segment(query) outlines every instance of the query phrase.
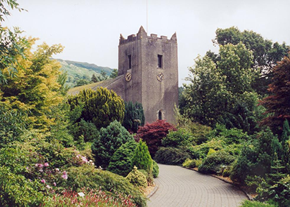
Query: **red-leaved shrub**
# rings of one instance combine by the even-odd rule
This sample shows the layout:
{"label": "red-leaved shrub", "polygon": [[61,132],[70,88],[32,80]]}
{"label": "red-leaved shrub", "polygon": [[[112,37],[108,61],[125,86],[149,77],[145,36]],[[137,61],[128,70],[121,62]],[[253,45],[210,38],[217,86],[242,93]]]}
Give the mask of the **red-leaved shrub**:
{"label": "red-leaved shrub", "polygon": [[137,140],[141,138],[142,140],[146,142],[147,145],[152,158],[156,155],[155,154],[160,146],[161,146],[161,142],[162,138],[166,137],[170,130],[175,131],[177,130],[174,126],[167,122],[163,120],[158,120],[150,124],[148,123],[144,126],[143,127],[139,127],[137,134],[135,138]]}

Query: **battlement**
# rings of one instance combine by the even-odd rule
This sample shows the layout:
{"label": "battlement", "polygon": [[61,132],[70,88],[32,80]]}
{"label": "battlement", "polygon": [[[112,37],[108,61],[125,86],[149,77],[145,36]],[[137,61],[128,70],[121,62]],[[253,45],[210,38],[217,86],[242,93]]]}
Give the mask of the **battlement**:
{"label": "battlement", "polygon": [[166,42],[170,41],[177,42],[177,39],[176,34],[175,32],[169,40],[167,37],[168,36],[162,36],[158,37],[156,34],[152,34],[149,36],[147,36],[147,34],[143,27],[142,25],[136,35],[134,34],[128,36],[126,40],[122,35],[122,33],[120,36],[119,45],[129,43],[127,42],[132,42],[138,40],[145,39],[145,38],[149,40],[166,41]]}

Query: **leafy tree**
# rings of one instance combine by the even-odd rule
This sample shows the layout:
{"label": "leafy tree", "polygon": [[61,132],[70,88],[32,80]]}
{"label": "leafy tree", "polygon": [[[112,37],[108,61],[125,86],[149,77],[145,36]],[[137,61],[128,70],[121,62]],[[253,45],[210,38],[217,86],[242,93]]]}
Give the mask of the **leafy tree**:
{"label": "leafy tree", "polygon": [[111,172],[118,174],[122,176],[127,176],[129,172],[133,169],[133,163],[132,161],[137,144],[135,140],[130,140],[124,144],[119,148],[115,152],[111,158],[110,161],[109,165],[107,169],[108,170]]}
{"label": "leafy tree", "polygon": [[70,88],[70,86],[69,88],[66,84],[67,76],[67,72],[62,72],[58,77],[57,81],[60,85],[61,86],[60,89],[59,89],[62,95],[65,96]]}
{"label": "leafy tree", "polygon": [[147,146],[146,143],[141,140],[140,140],[135,150],[132,160],[133,166],[135,166],[139,169],[143,169],[147,171],[150,176],[152,173],[153,165],[153,161],[151,157]]}
{"label": "leafy tree", "polygon": [[229,129],[234,128],[242,129],[244,132],[248,132],[250,134],[254,134],[258,129],[257,125],[258,119],[257,115],[256,117],[253,111],[249,110],[245,103],[243,103],[238,102],[236,103],[235,103],[233,109],[228,112],[226,112],[220,116],[219,115],[218,122],[218,123],[223,124]]}
{"label": "leafy tree", "polygon": [[82,119],[94,123],[97,128],[105,127],[109,125],[112,121],[116,120],[122,123],[124,116],[124,101],[116,93],[105,88],[99,87],[96,91],[90,90],[92,89],[80,91],[79,95],[69,97],[68,102],[71,108],[71,111],[75,110],[79,106],[83,105],[81,116],[75,121],[79,122]]}
{"label": "leafy tree", "polygon": [[254,60],[253,65],[262,69],[266,67],[270,68],[277,63],[276,62],[281,60],[287,53],[289,51],[289,47],[284,43],[280,45],[278,42],[273,43],[272,41],[264,39],[261,35],[255,32],[246,30],[242,32],[236,27],[229,27],[231,28],[222,29],[218,28],[216,31],[216,36],[215,40],[217,44],[221,45],[232,44],[236,45],[241,42],[245,45],[247,49],[253,51]]}
{"label": "leafy tree", "polygon": [[113,69],[113,70],[109,77],[112,78],[116,78],[118,75],[118,70],[117,69]]}
{"label": "leafy tree", "polygon": [[89,84],[89,81],[85,79],[80,79],[78,80],[77,81],[75,87],[76,87]]}
{"label": "leafy tree", "polygon": [[[30,45],[26,38],[21,37],[20,34],[22,33],[18,28],[14,28],[14,31],[11,30],[7,28],[1,26],[1,23],[0,26],[0,83],[2,83],[2,84],[7,82],[6,77],[3,73],[3,69],[7,69],[10,73],[7,75],[12,76],[16,71],[17,73],[17,66],[19,66],[19,64],[17,58],[19,55],[23,57],[24,57],[24,48]],[[20,11],[22,11],[25,9],[20,8],[19,5],[16,0],[0,0],[0,23],[4,21],[4,17],[10,15],[9,8],[14,9],[16,9]],[[5,5],[6,2],[6,7]]]}
{"label": "leafy tree", "polygon": [[161,145],[161,140],[168,134],[170,130],[176,131],[176,128],[172,125],[163,120],[157,120],[157,121],[150,124],[148,123],[143,127],[139,127],[136,137],[140,138],[145,141],[149,149],[149,150],[151,157],[154,157],[156,152]]}
{"label": "leafy tree", "polygon": [[101,128],[99,137],[95,139],[93,144],[91,148],[92,152],[95,157],[95,162],[96,166],[101,166],[105,169],[109,164],[111,158],[118,148],[123,144],[129,141],[135,139],[130,134],[119,122],[115,120],[115,121],[111,122],[110,125],[105,128]]}
{"label": "leafy tree", "polygon": [[284,57],[282,61],[277,64],[273,69],[273,77],[268,89],[271,94],[263,99],[260,103],[262,105],[266,108],[266,113],[269,115],[264,119],[262,120],[261,125],[265,125],[270,127],[273,132],[281,135],[283,123],[286,119],[290,121],[290,95],[289,97],[290,91],[290,53],[288,57]]}
{"label": "leafy tree", "polygon": [[129,103],[125,102],[125,113],[124,118],[123,125],[129,132],[133,132],[136,133],[138,129],[139,126],[143,126],[144,124],[145,118],[143,109],[142,104],[136,102],[134,105],[131,101]]}
{"label": "leafy tree", "polygon": [[108,77],[107,73],[103,70],[101,70],[100,75],[101,73],[100,81],[102,81],[108,79]]}
{"label": "leafy tree", "polygon": [[6,78],[7,84],[0,85],[0,93],[1,101],[10,108],[15,108],[27,112],[29,116],[27,122],[37,128],[47,129],[53,123],[53,119],[46,114],[50,112],[52,106],[55,106],[62,102],[63,98],[61,95],[61,86],[57,81],[57,79],[60,74],[60,65],[56,60],[52,60],[51,56],[62,51],[63,47],[60,45],[49,46],[46,44],[39,45],[37,49],[33,54],[31,51],[33,42],[34,43],[35,39],[29,39],[30,46],[24,49],[25,58],[20,55],[17,56],[19,65],[17,67],[17,76],[10,76],[9,68],[3,69],[3,74]]}
{"label": "leafy tree", "polygon": [[91,82],[95,83],[99,81],[98,80],[96,76],[95,75],[94,73],[91,78]]}
{"label": "leafy tree", "polygon": [[[241,42],[245,45],[247,49],[253,51],[254,60],[252,64],[252,68],[257,71],[259,75],[255,77],[255,79],[252,84],[253,88],[261,95],[268,94],[267,90],[267,86],[269,85],[272,75],[272,67],[276,65],[277,61],[280,61],[287,53],[290,49],[285,43],[281,44],[277,43],[278,42],[273,43],[272,41],[264,39],[261,35],[252,31],[248,31],[246,30],[242,32],[236,27],[232,27],[224,29],[216,29],[216,36],[215,40],[217,44],[221,45],[232,44],[236,45]],[[210,57],[215,58],[214,53],[209,53]]]}
{"label": "leafy tree", "polygon": [[189,85],[184,85],[185,89],[183,93],[183,105],[186,106],[180,110],[194,121],[206,125],[215,126],[219,118],[224,116],[224,114],[229,113],[233,114],[233,108],[238,102],[243,104],[252,110],[257,98],[251,87],[251,83],[255,74],[251,69],[252,59],[252,55],[250,51],[246,49],[243,44],[239,43],[238,45],[234,45],[230,44],[220,47],[219,60],[215,63],[210,57],[206,56],[202,58],[198,57],[195,61],[195,67],[188,69],[191,73],[187,80],[191,82]]}

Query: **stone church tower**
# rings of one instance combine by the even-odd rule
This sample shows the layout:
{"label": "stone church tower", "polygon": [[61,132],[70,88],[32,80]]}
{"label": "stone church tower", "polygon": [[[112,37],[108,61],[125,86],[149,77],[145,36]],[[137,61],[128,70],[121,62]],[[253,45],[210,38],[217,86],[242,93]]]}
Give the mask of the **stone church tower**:
{"label": "stone church tower", "polygon": [[142,104],[145,116],[145,123],[151,123],[159,119],[165,120],[170,123],[174,124],[176,122],[174,114],[174,105],[178,105],[178,73],[177,50],[177,44],[176,33],[169,39],[164,36],[159,37],[152,33],[149,37],[142,26],[136,35],[129,35],[126,40],[121,34],[119,42],[119,53],[118,76],[114,79],[109,79],[105,81],[88,85],[84,88],[83,86],[74,88],[67,93],[71,95],[75,95],[81,90],[90,88],[95,90],[99,87],[105,87],[116,92],[126,102],[132,101],[133,103],[137,102]]}
{"label": "stone church tower", "polygon": [[163,119],[171,123],[175,123],[174,110],[174,105],[178,105],[178,72],[177,49],[177,39],[175,34],[169,39],[164,36],[158,37],[154,33],[149,37],[142,26],[136,35],[130,35],[126,40],[121,34],[119,44],[119,54],[118,75],[123,77],[124,85],[123,92],[120,94],[126,103],[129,101],[142,103],[145,115],[145,121],[150,123],[155,121],[158,119]]}

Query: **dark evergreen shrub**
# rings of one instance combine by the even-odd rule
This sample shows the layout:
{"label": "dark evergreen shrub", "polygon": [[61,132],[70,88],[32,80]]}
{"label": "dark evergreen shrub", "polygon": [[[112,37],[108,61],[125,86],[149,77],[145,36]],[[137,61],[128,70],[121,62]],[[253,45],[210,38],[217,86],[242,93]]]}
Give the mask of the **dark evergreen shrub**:
{"label": "dark evergreen shrub", "polygon": [[177,148],[169,147],[160,147],[158,151],[156,153],[154,159],[157,162],[163,164],[179,165],[181,164],[188,158],[190,158],[189,154],[181,149]]}
{"label": "dark evergreen shrub", "polygon": [[83,119],[81,119],[81,121],[73,125],[71,131],[74,137],[74,140],[79,140],[77,139],[81,136],[83,136],[85,142],[91,142],[95,140],[99,136],[99,132],[94,124],[90,122],[87,122]]}
{"label": "dark evergreen shrub", "polygon": [[145,118],[143,109],[142,104],[136,102],[136,103],[133,104],[130,100],[130,102],[125,102],[125,113],[124,117],[123,126],[130,132],[136,133],[137,131],[139,126],[143,126],[144,124]]}
{"label": "dark evergreen shrub", "polygon": [[154,178],[157,178],[159,174],[159,167],[155,160],[153,160],[153,169],[152,173]]}
{"label": "dark evergreen shrub", "polygon": [[135,141],[136,140],[130,140],[124,144],[115,152],[110,160],[109,166],[108,166],[107,170],[109,170],[111,172],[124,176],[124,177],[128,175],[129,172],[133,169],[133,165],[132,160],[137,144]]}
{"label": "dark evergreen shrub", "polygon": [[134,140],[132,136],[118,121],[113,121],[109,126],[105,128],[101,128],[99,137],[95,139],[93,144],[92,147],[92,152],[95,157],[95,165],[97,166],[101,166],[105,169],[109,164],[111,158],[117,149],[123,144],[130,140]]}
{"label": "dark evergreen shrub", "polygon": [[132,161],[133,165],[134,166],[135,166],[139,169],[143,169],[147,171],[150,175],[152,173],[153,163],[152,159],[151,157],[147,146],[146,143],[141,140],[140,140],[135,150]]}
{"label": "dark evergreen shrub", "polygon": [[200,166],[199,165],[198,171],[204,173],[212,173],[217,174],[222,173],[223,169],[228,165],[232,163],[235,159],[235,157],[223,151],[218,151],[218,152],[208,155]]}
{"label": "dark evergreen shrub", "polygon": [[78,95],[69,97],[68,102],[70,106],[71,112],[80,105],[83,105],[81,115],[76,121],[78,122],[82,119],[94,123],[98,130],[103,127],[107,127],[112,121],[116,120],[123,123],[124,115],[124,109],[125,111],[124,101],[116,93],[105,88],[100,87],[96,91],[90,90],[92,89],[84,90],[80,91]]}
{"label": "dark evergreen shrub", "polygon": [[252,176],[256,175],[261,177],[265,177],[267,173],[269,173],[271,169],[271,164],[275,156],[275,149],[277,148],[273,141],[276,138],[268,128],[257,135],[257,140],[252,141],[247,143],[242,150],[240,155],[235,163],[234,163],[232,171],[230,176],[232,180],[244,184],[247,176]]}

